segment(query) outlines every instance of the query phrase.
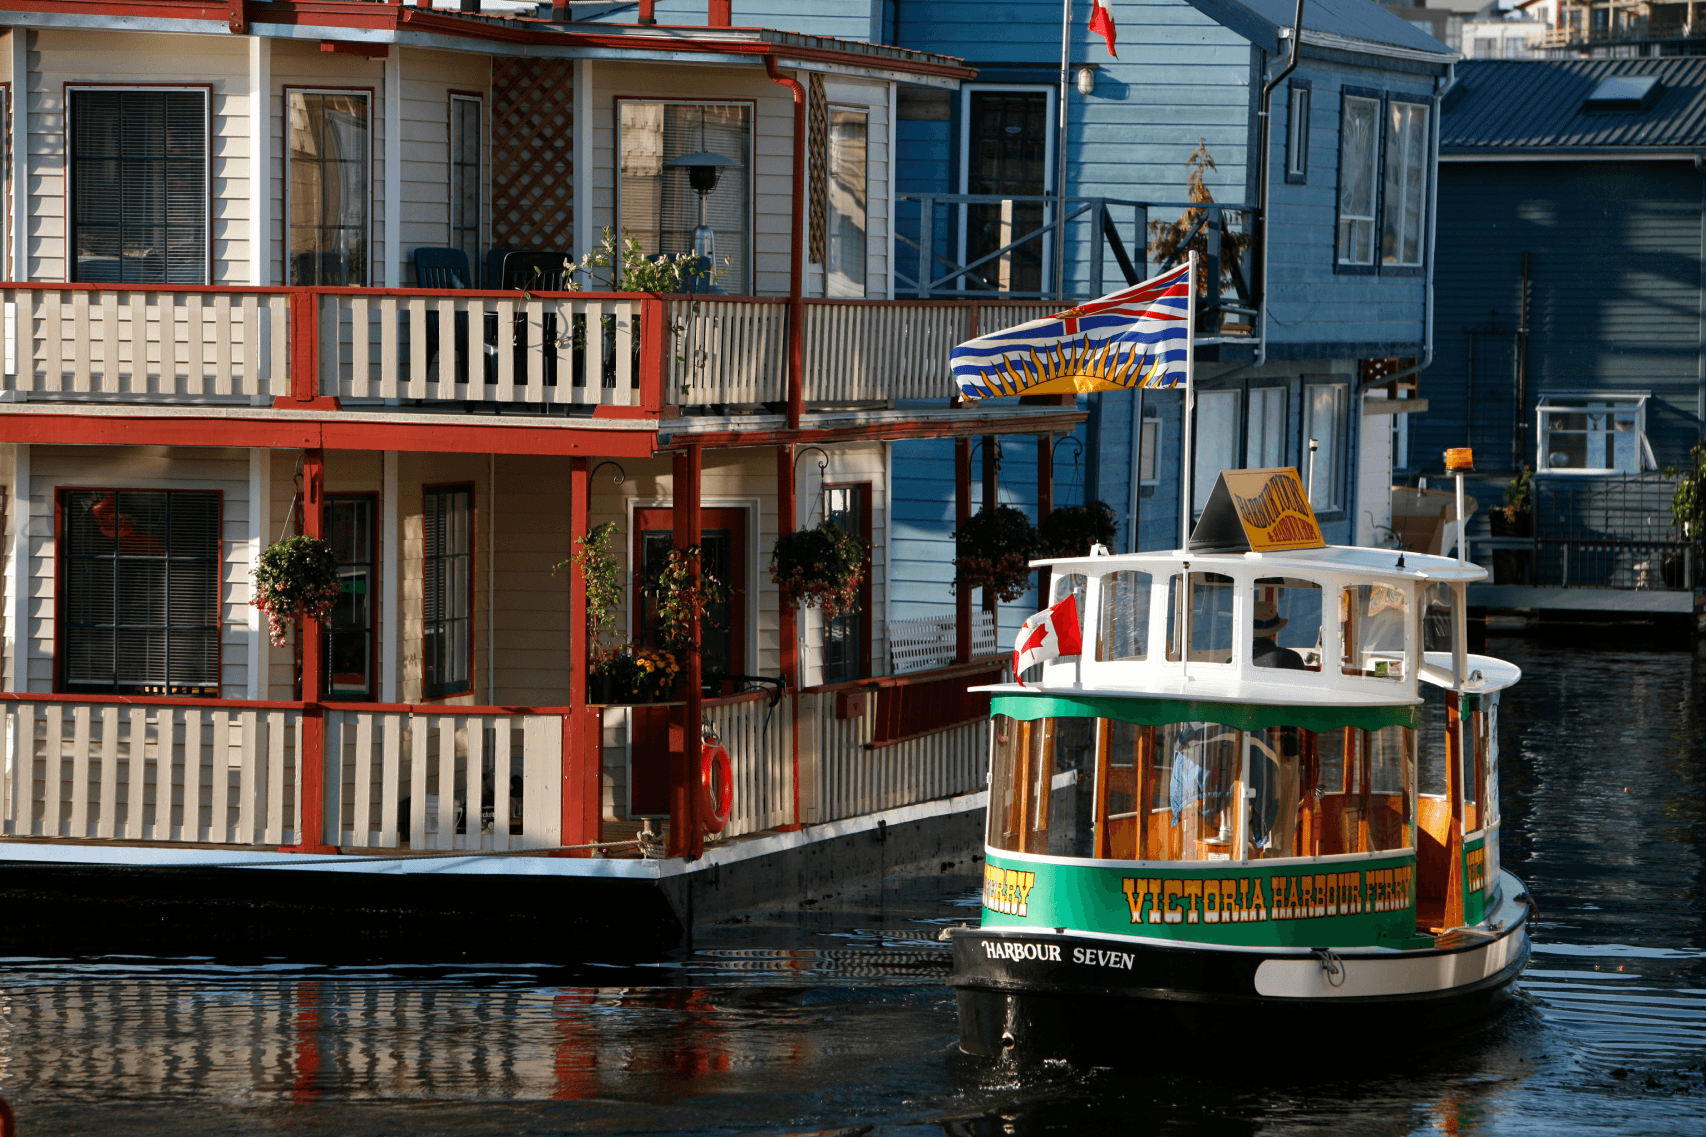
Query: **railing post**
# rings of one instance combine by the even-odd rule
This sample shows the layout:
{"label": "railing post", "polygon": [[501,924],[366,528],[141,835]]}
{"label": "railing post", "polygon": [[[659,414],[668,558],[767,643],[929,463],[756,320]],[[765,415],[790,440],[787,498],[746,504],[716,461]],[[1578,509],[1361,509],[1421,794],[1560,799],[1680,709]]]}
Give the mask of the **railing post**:
{"label": "railing post", "polygon": [[934,213],[934,198],[930,195],[921,195],[920,200],[920,230],[918,280],[918,294],[920,299],[929,299],[931,292],[931,282],[933,277]]}
{"label": "railing post", "polygon": [[320,308],[323,294],[311,288],[301,288],[290,292],[289,341],[290,395],[275,397],[274,408],[339,410],[341,402],[335,394],[321,395],[319,390],[321,345]]}
{"label": "railing post", "polygon": [[[971,478],[970,437],[959,437],[954,439],[956,488],[955,505],[957,529],[963,530],[970,518]],[[972,613],[970,588],[956,580],[955,590],[956,663],[969,663],[972,653]]]}
{"label": "railing post", "polygon": [[[596,717],[587,713],[587,678],[589,648],[586,625],[587,603],[585,573],[579,564],[571,562],[569,573],[569,647],[570,661],[569,712],[563,719],[560,843],[568,846],[593,843],[599,841],[602,808],[601,745]],[[570,552],[576,552],[588,529],[589,497],[589,458],[572,457],[570,467]],[[570,852],[570,856],[592,857],[596,850],[586,849]]]}
{"label": "railing post", "polygon": [[668,306],[666,301],[656,295],[646,295],[640,302],[640,356],[639,397],[642,413],[657,416],[665,404],[664,377],[665,344],[671,332],[668,326]]}
{"label": "railing post", "polygon": [[[671,753],[671,776],[669,782],[670,823],[667,855],[692,860],[702,855],[704,837],[699,812],[701,776],[700,767],[702,700],[701,682],[700,613],[696,602],[690,615],[687,656],[681,673],[686,695],[682,709],[682,751]],[[673,454],[673,542],[676,549],[696,548],[701,544],[700,485],[702,466],[702,447],[691,445]],[[701,565],[695,558],[690,565],[696,592]]]}
{"label": "railing post", "polygon": [[[324,627],[320,620],[308,619],[301,622],[301,697],[304,702],[300,751],[297,755],[297,777],[300,785],[301,815],[296,820],[296,844],[283,847],[282,851],[322,855],[339,853],[338,848],[325,840],[326,796],[338,782],[327,778],[324,711],[321,705],[325,650]],[[316,448],[303,451],[302,523],[304,535],[319,537],[325,536],[324,452]]]}

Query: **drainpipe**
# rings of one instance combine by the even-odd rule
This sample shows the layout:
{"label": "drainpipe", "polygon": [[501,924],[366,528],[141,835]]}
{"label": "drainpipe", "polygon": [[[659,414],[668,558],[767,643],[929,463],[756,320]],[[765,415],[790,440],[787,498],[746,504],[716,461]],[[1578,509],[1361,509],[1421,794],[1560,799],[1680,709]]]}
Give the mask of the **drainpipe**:
{"label": "drainpipe", "polygon": [[[1259,262],[1252,273],[1252,282],[1260,281],[1256,307],[1260,320],[1260,332],[1256,358],[1248,367],[1252,369],[1261,367],[1266,360],[1268,319],[1265,306],[1268,289],[1268,218],[1271,205],[1270,198],[1271,105],[1273,92],[1297,67],[1300,59],[1305,0],[1297,0],[1293,27],[1289,28],[1290,52],[1286,65],[1262,86],[1258,116],[1257,194],[1260,210],[1256,219],[1257,235],[1252,245]],[[1191,424],[1185,423],[1185,429],[1191,429]]]}
{"label": "drainpipe", "polygon": [[807,118],[807,103],[805,89],[797,80],[781,75],[774,55],[764,55],[766,72],[771,80],[789,88],[793,95],[794,107],[793,180],[790,262],[788,386],[788,427],[795,430],[799,428],[803,410],[804,268],[803,259],[804,245]]}

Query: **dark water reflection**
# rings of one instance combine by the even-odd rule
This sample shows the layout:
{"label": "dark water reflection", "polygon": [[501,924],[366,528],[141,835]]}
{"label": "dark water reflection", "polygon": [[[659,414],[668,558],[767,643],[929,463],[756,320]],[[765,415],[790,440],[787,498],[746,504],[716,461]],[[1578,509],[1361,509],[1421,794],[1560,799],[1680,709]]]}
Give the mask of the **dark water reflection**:
{"label": "dark water reflection", "polygon": [[[1543,907],[1535,959],[1513,1012],[1475,1035],[1419,1052],[1398,1014],[1386,1038],[1231,1037],[1197,1069],[1001,1071],[957,1054],[939,926],[976,917],[974,877],[908,877],[818,906],[700,930],[693,951],[659,964],[550,968],[457,966],[369,968],[177,960],[8,961],[0,965],[0,1089],[19,1110],[21,1134],[240,1134],[303,1131],[343,1134],[871,1134],[875,1137],[1133,1132],[1404,1134],[1706,1133],[1706,721],[1706,666],[1686,654],[1634,650],[1635,645],[1493,641],[1491,650],[1521,663],[1527,675],[1502,708],[1506,864],[1527,879]],[[1319,1062],[1280,1064],[1317,1047]]]}

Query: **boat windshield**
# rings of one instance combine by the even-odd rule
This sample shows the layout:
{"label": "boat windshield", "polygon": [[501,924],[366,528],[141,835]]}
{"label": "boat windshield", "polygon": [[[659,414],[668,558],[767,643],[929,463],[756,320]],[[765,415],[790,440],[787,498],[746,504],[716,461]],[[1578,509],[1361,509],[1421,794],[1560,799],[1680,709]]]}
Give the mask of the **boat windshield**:
{"label": "boat windshield", "polygon": [[1106,718],[1064,717],[1028,721],[995,715],[987,844],[1004,851],[1120,860],[1193,861],[1284,858],[1374,852],[1413,846],[1417,757],[1416,731],[1408,726],[1347,727],[1317,732],[1293,726],[1240,729],[1214,722],[1182,721],[1149,727]]}

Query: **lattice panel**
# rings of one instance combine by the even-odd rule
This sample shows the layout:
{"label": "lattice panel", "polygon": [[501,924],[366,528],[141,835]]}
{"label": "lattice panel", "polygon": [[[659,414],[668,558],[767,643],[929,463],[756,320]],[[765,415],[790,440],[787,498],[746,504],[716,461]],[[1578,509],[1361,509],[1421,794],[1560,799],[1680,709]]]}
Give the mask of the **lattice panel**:
{"label": "lattice panel", "polygon": [[820,265],[826,263],[827,231],[828,119],[828,103],[822,76],[813,72],[809,80],[808,118],[809,216],[809,243],[808,262]]}
{"label": "lattice panel", "polygon": [[574,125],[571,60],[494,57],[492,143],[493,246],[526,249],[571,250],[573,238],[572,152]]}

